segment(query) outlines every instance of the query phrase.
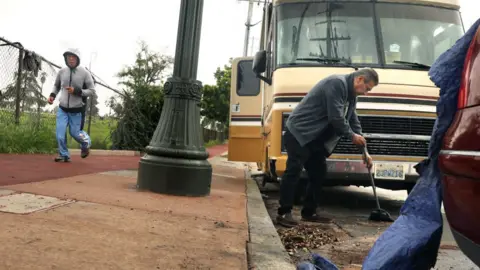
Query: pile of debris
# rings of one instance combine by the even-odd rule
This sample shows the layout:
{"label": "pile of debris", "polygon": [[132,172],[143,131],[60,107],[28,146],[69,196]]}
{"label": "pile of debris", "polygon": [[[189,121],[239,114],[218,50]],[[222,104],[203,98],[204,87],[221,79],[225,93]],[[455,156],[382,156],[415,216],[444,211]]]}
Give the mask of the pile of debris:
{"label": "pile of debris", "polygon": [[278,229],[278,233],[288,253],[292,254],[299,250],[312,250],[324,245],[334,243],[339,241],[338,237],[334,233],[327,230],[318,226],[303,224],[301,224],[295,227],[286,229],[282,228]]}

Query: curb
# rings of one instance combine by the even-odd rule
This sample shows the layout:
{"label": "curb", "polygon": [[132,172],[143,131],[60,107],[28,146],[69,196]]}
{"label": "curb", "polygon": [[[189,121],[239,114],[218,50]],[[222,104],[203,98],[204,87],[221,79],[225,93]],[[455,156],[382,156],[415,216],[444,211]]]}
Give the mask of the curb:
{"label": "curb", "polygon": [[[91,149],[90,151],[90,155],[101,156],[143,156],[144,153],[140,152],[141,151],[121,150],[109,150]],[[68,149],[71,154],[76,155],[80,155],[81,151],[80,149]],[[221,154],[216,154],[208,158],[209,159],[213,158],[217,156],[222,156],[229,152],[227,151]],[[208,147],[207,150],[208,152]]]}
{"label": "curb", "polygon": [[[207,160],[210,162],[210,161],[214,161],[219,159],[223,159],[224,158],[223,156],[225,155],[221,154],[217,154],[215,155],[214,155],[208,158]],[[225,153],[227,153],[226,151]]]}
{"label": "curb", "polygon": [[245,174],[247,201],[248,238],[247,247],[247,257],[249,269],[274,270],[283,269],[288,270],[297,268],[291,262],[289,257],[281,241],[268,213],[256,181],[251,179],[249,170],[245,168]]}

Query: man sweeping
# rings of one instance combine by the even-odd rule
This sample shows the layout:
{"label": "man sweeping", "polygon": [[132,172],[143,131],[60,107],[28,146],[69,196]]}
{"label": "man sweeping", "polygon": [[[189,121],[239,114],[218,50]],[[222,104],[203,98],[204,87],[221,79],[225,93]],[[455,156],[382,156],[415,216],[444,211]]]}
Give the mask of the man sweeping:
{"label": "man sweeping", "polygon": [[[363,136],[360,123],[356,113],[356,97],[367,93],[378,84],[378,74],[372,69],[364,68],[347,75],[332,75],[318,82],[297,106],[287,120],[284,141],[288,156],[286,164],[286,169],[282,178],[280,190],[280,206],[278,210],[277,223],[287,227],[292,227],[298,224],[291,214],[294,201],[294,193],[303,168],[305,168],[309,178],[309,182],[303,208],[301,212],[302,220],[312,222],[329,222],[330,220],[317,214],[318,196],[320,185],[326,174],[326,158],[330,156],[341,137],[349,138],[358,147],[366,146],[366,142]],[[372,166],[372,158],[368,155],[366,159],[368,168]]]}
{"label": "man sweeping", "polygon": [[66,137],[65,137],[67,126],[69,126],[70,134],[81,146],[81,157],[85,158],[89,155],[91,143],[90,137],[86,132],[82,130],[82,113],[84,104],[83,99],[86,97],[92,96],[95,90],[92,76],[85,68],[80,66],[80,55],[77,50],[73,49],[67,51],[63,54],[67,67],[61,69],[58,73],[54,84],[54,88],[48,100],[51,105],[60,92],[59,105],[56,121],[56,137],[58,142],[59,154],[54,160],[57,162],[70,162],[70,156],[66,142]]}

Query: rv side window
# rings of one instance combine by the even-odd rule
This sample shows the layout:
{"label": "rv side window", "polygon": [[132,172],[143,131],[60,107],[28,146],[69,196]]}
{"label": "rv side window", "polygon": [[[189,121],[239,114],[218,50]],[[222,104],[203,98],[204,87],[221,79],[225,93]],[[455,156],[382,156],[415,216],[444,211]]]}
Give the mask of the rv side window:
{"label": "rv side window", "polygon": [[256,77],[252,69],[253,60],[243,60],[238,63],[237,80],[237,96],[257,96],[260,91],[260,79]]}

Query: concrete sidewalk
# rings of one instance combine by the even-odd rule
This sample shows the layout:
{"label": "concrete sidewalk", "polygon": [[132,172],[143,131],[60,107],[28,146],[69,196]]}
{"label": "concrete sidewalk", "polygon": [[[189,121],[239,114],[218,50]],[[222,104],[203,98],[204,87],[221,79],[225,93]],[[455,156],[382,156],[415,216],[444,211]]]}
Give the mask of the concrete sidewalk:
{"label": "concrete sidewalk", "polygon": [[[0,269],[185,269],[247,269],[246,243],[248,239],[248,233],[244,171],[243,164],[229,163],[218,156],[210,159],[214,169],[211,195],[204,198],[190,198],[169,196],[137,191],[135,187],[136,181],[136,171],[120,171],[99,173],[52,180],[1,187],[0,192],[0,251],[1,256]],[[30,194],[42,195],[45,197],[29,195]]]}

